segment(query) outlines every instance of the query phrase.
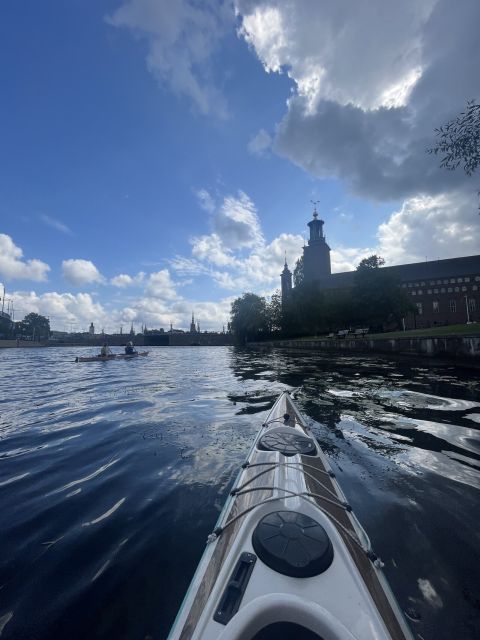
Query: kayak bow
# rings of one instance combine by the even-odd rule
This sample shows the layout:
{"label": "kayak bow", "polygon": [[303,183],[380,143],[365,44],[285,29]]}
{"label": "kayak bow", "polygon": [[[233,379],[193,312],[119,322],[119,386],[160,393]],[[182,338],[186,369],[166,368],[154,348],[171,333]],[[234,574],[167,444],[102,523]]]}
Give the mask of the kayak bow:
{"label": "kayak bow", "polygon": [[326,458],[288,393],[284,392],[278,399],[256,437],[247,460],[243,465],[206,548],[169,636],[169,640],[258,640],[294,638],[298,640],[413,640],[412,635],[382,571],[382,564],[372,551],[368,537],[353,513]]}

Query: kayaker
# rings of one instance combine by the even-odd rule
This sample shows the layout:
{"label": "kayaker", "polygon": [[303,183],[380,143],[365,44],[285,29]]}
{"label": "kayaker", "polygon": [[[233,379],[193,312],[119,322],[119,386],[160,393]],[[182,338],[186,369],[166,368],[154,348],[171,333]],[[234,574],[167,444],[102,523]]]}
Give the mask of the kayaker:
{"label": "kayaker", "polygon": [[102,346],[100,356],[104,357],[105,356],[111,355],[111,351],[107,343],[105,342]]}
{"label": "kayaker", "polygon": [[125,349],[125,353],[128,354],[126,355],[135,353],[135,349],[133,345],[133,342],[130,341],[126,343]]}

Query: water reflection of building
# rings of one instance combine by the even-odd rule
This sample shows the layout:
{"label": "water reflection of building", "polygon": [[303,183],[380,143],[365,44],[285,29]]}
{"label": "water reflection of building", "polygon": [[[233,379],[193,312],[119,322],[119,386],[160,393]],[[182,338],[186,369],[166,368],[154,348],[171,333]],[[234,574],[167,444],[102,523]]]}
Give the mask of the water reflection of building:
{"label": "water reflection of building", "polygon": [[[463,323],[470,321],[480,321],[480,255],[382,267],[396,277],[417,308],[417,312],[405,318],[406,328],[418,328]],[[353,288],[355,271],[331,274],[330,249],[323,231],[324,221],[318,218],[318,212],[314,210],[312,219],[308,224],[310,231],[308,243],[303,249],[303,282],[314,284],[322,290]],[[292,291],[292,274],[286,262],[281,277],[282,300],[288,299]]]}

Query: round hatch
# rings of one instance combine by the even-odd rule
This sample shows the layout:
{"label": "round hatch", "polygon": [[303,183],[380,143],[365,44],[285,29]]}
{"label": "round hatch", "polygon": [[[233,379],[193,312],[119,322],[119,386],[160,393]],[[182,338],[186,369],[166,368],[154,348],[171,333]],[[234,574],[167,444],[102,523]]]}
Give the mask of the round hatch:
{"label": "round hatch", "polygon": [[252,543],[257,556],[270,568],[284,575],[301,578],[314,576],[326,571],[332,562],[334,554],[332,544],[326,531],[317,521],[301,513],[293,511],[277,511],[268,514],[259,521],[252,535]]}
{"label": "round hatch", "polygon": [[305,455],[314,455],[316,452],[316,447],[314,441],[310,438],[291,430],[291,432],[285,429],[272,429],[261,437],[258,445],[258,449],[270,451],[278,451],[288,457],[298,454]]}

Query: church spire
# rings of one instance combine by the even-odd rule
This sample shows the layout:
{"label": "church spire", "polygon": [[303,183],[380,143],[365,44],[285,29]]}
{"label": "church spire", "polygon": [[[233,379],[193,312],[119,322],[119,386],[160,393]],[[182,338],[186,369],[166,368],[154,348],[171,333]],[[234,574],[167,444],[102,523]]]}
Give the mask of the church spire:
{"label": "church spire", "polygon": [[285,252],[285,257],[284,268],[280,276],[281,278],[281,286],[282,304],[285,304],[291,294],[292,288],[292,274],[288,267],[287,261],[286,250]]}

